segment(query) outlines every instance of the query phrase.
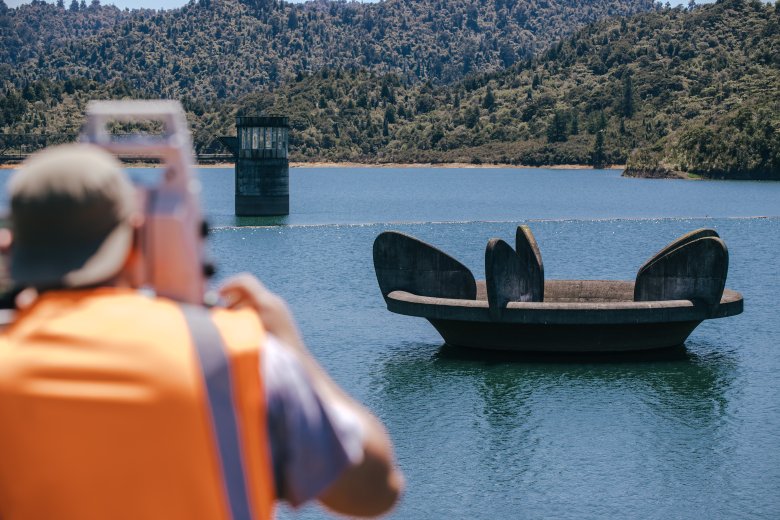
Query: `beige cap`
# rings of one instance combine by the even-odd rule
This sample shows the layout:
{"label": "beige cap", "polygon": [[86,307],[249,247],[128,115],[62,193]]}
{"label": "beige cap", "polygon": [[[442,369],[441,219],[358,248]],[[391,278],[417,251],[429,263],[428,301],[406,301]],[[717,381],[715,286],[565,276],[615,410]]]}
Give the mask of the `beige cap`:
{"label": "beige cap", "polygon": [[129,220],[135,210],[136,198],[134,189],[116,158],[102,148],[86,144],[69,144],[46,149],[33,155],[25,161],[9,182],[12,227],[14,240],[10,259],[11,277],[17,287],[30,286],[40,288],[81,287],[99,284],[118,274],[125,262],[131,246],[133,230]]}

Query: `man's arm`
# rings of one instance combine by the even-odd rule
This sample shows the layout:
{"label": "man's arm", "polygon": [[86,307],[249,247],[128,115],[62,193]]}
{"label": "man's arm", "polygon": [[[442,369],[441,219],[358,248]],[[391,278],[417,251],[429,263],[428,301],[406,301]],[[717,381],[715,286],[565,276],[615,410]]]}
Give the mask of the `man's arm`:
{"label": "man's arm", "polygon": [[389,511],[397,500],[403,488],[403,477],[394,463],[391,442],[385,429],[379,420],[337,386],[306,349],[286,303],[279,297],[266,289],[256,278],[246,273],[228,280],[219,292],[230,308],[251,307],[258,313],[267,331],[292,349],[306,371],[320,396],[332,406],[345,406],[359,419],[363,428],[363,456],[362,461],[347,468],[318,498],[325,505],[336,512],[356,516],[375,516]]}
{"label": "man's arm", "polygon": [[364,444],[364,458],[361,464],[351,467],[344,471],[340,477],[319,496],[319,500],[332,510],[354,516],[377,516],[390,510],[396,502],[403,488],[403,478],[400,472],[394,465],[392,458],[392,446],[383,425],[372,415],[365,412],[363,422],[366,429]]}

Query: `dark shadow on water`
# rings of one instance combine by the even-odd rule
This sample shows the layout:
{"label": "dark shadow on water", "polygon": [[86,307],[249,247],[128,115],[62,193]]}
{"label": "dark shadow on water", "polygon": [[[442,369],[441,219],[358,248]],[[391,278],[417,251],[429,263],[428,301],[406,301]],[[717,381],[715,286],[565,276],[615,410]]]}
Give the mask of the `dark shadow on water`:
{"label": "dark shadow on water", "polygon": [[[724,427],[729,424],[729,401],[739,365],[730,345],[692,340],[684,346],[653,351],[596,355],[498,352],[454,347],[438,343],[410,342],[389,348],[380,370],[376,372],[375,394],[372,405],[391,424],[402,430],[446,432],[456,424],[461,434],[481,440],[494,452],[514,453],[529,449],[526,441],[542,435],[552,427],[566,429],[566,423],[556,424],[555,418],[574,409],[582,420],[591,412],[594,423],[605,420],[618,425],[625,417],[646,442],[664,452],[678,429],[697,439],[697,445],[717,445]],[[493,471],[499,474],[506,471],[504,459],[488,458],[485,464],[495,464]],[[552,419],[547,419],[549,409],[558,410]],[[567,434],[577,435],[576,427],[572,427]]]}
{"label": "dark shadow on water", "polygon": [[625,363],[671,361],[689,361],[693,358],[684,345],[660,349],[624,352],[528,352],[506,351],[467,348],[443,344],[434,355],[434,359],[445,361],[449,360],[497,363]]}
{"label": "dark shadow on water", "polygon": [[[534,353],[486,351],[442,345],[431,357],[429,369],[443,377],[468,374],[485,400],[485,411],[511,409],[517,405],[496,396],[495,388],[513,388],[527,392],[547,388],[575,387],[604,388],[619,388],[665,413],[671,413],[683,417],[699,414],[697,419],[707,423],[718,418],[726,408],[725,396],[735,376],[735,362],[730,355],[719,353],[719,346],[694,342],[685,346],[647,351],[608,353]],[[702,414],[696,411],[703,407],[709,411]]]}
{"label": "dark shadow on water", "polygon": [[[728,409],[728,393],[736,376],[737,362],[723,345],[695,342],[680,347],[627,353],[569,354],[500,352],[430,344],[407,344],[387,358],[381,370],[381,396],[378,400],[388,415],[404,415],[404,410],[396,408],[396,404],[433,400],[443,406],[450,402],[459,402],[480,416],[500,424],[504,421],[519,418],[544,404],[547,394],[564,395],[576,401],[581,396],[621,396],[625,402],[642,402],[659,417],[669,417],[704,429],[721,426]],[[580,406],[588,408],[588,401],[582,401]]]}

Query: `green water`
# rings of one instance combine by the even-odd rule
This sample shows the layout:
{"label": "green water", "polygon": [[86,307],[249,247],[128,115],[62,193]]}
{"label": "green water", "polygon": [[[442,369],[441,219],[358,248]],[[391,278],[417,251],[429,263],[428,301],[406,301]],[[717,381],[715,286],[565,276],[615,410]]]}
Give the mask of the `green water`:
{"label": "green water", "polygon": [[[780,210],[780,184],[628,180],[610,172],[456,170],[398,171],[374,170],[292,170],[292,213],[279,227],[262,227],[268,221],[238,221],[223,208],[213,212],[219,226],[212,248],[224,271],[249,270],[290,300],[310,347],[335,378],[379,415],[391,432],[409,487],[393,518],[769,518],[780,518],[780,321],[778,317]],[[740,316],[703,323],[680,351],[654,356],[579,358],[516,358],[448,349],[427,321],[388,313],[378,290],[371,260],[372,241],[382,230],[397,229],[429,241],[463,261],[480,278],[484,276],[484,247],[491,236],[513,242],[515,226],[523,222],[531,225],[543,254],[546,277],[631,279],[645,259],[680,234],[704,226],[716,228],[730,248],[729,286],[745,294],[745,312]],[[320,518],[325,514],[314,505],[298,512],[281,511],[282,518]]]}
{"label": "green water", "polygon": [[[339,383],[368,406],[388,425],[407,481],[407,493],[391,519],[608,518],[780,518],[780,315],[778,311],[780,239],[780,183],[680,181],[624,179],[609,171],[479,170],[296,169],[291,171],[291,216],[277,219],[238,219],[232,215],[233,178],[230,170],[201,170],[205,208],[215,226],[210,249],[223,275],[239,271],[253,272],[290,302],[310,348]],[[383,230],[396,229],[420,237],[457,257],[482,279],[485,245],[491,236],[513,242],[516,225],[529,223],[540,245],[547,278],[632,279],[638,267],[656,251],[682,233],[703,226],[716,228],[730,249],[729,287],[744,293],[746,311],[740,316],[706,322],[696,329],[682,349],[657,355],[564,358],[499,356],[447,348],[427,321],[388,313],[379,292],[370,259],[373,239]],[[327,516],[319,507],[310,506],[298,511],[280,510],[280,518],[321,518]]]}

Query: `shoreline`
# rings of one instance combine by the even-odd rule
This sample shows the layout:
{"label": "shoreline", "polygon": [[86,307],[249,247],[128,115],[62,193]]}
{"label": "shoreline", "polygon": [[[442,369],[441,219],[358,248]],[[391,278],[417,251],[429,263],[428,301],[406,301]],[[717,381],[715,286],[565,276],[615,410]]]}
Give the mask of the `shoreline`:
{"label": "shoreline", "polygon": [[[334,162],[319,162],[289,162],[290,168],[396,168],[424,168],[461,169],[544,169],[567,170],[580,170],[595,169],[591,166],[578,164],[534,166],[506,164],[483,164],[461,163],[378,163]],[[217,163],[211,164],[196,165],[200,168],[233,168],[235,163]],[[613,170],[624,170],[626,165],[611,165],[600,169]]]}
{"label": "shoreline", "polygon": [[[368,163],[344,162],[319,162],[289,162],[290,168],[372,168],[431,168],[454,169],[542,169],[565,170],[583,170],[594,169],[591,165],[575,164],[534,166],[507,164],[483,164],[461,163],[378,163],[374,164]],[[211,163],[207,164],[196,164],[195,168],[216,169],[234,168],[235,163]],[[146,162],[127,162],[125,166],[131,168],[153,168],[159,165]],[[12,164],[4,163],[0,165],[0,170],[11,169],[17,169],[21,163]],[[598,169],[613,170],[624,170],[626,165],[611,165]]]}
{"label": "shoreline", "polygon": [[[430,168],[493,169],[545,169],[578,170],[593,169],[591,165],[575,164],[534,166],[507,164],[496,164],[450,163],[380,163],[374,164],[347,162],[340,163],[320,162],[290,162],[290,168]],[[625,169],[625,165],[612,165],[602,169],[611,169],[620,170]]]}

